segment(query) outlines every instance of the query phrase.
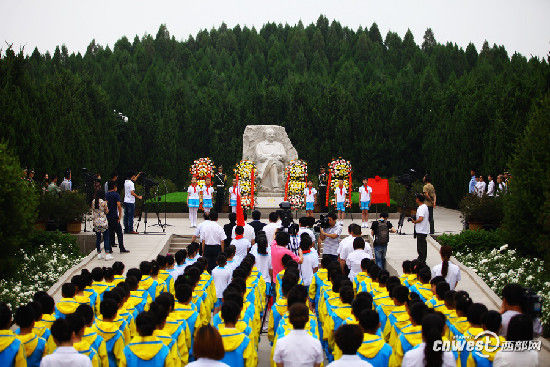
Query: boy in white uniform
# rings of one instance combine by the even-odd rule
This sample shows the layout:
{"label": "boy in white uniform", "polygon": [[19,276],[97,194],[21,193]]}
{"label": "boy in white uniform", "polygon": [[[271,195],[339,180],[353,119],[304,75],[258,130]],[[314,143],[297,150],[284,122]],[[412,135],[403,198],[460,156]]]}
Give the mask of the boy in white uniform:
{"label": "boy in white uniform", "polygon": [[210,178],[206,178],[205,182],[205,186],[202,188],[201,192],[203,205],[203,209],[206,214],[210,214],[209,213],[213,205],[212,197],[214,189],[211,185],[211,180]]}
{"label": "boy in white uniform", "polygon": [[314,187],[313,189],[313,185],[312,181],[308,181],[307,188],[304,189],[305,200],[306,210],[306,215],[310,217],[313,216],[314,205],[315,205],[317,195],[317,191]]}
{"label": "boy in white uniform", "polygon": [[237,267],[240,263],[248,253],[251,246],[251,241],[244,237],[244,227],[240,226],[235,226],[235,239],[231,240],[231,245],[234,245],[236,249],[235,257],[236,261],[236,265]]}
{"label": "boy in white uniform", "polygon": [[310,237],[307,233],[303,233],[300,237],[300,247],[302,251],[303,255],[303,261],[300,265],[300,271],[301,277],[305,286],[309,289],[314,273],[316,273],[319,265],[318,260],[318,255],[316,251],[312,247],[313,242],[312,242]]}
{"label": "boy in white uniform", "polygon": [[338,212],[338,224],[343,225],[343,223],[345,215],[345,205],[346,201],[347,189],[343,186],[343,182],[344,181],[340,180],[338,182],[338,186],[335,190],[336,206],[336,208]]}
{"label": "boy in white uniform", "polygon": [[370,205],[372,189],[371,187],[367,185],[368,180],[365,177],[363,180],[363,186],[359,187],[360,199],[360,207],[362,211],[362,228],[367,228],[368,217],[368,213]]}
{"label": "boy in white uniform", "polygon": [[229,189],[230,199],[229,205],[230,203],[231,211],[236,214],[237,204],[237,196],[240,195],[240,189],[238,186],[238,180],[236,179],[234,180],[233,181],[232,185]]}
{"label": "boy in white uniform", "polygon": [[200,205],[200,188],[198,187],[196,177],[192,177],[191,184],[188,188],[188,192],[187,203],[189,209],[189,213],[190,227],[195,228],[196,226],[198,209]]}
{"label": "boy in white uniform", "polygon": [[212,278],[214,282],[216,292],[216,296],[217,300],[214,306],[214,313],[216,313],[216,309],[221,306],[224,291],[231,280],[232,276],[230,269],[226,267],[227,262],[227,258],[225,254],[220,253],[217,258],[217,265],[212,271]]}
{"label": "boy in white uniform", "polygon": [[348,278],[353,282],[357,274],[362,271],[361,266],[361,261],[365,258],[373,259],[372,253],[369,246],[368,250],[365,249],[366,245],[364,239],[361,237],[356,237],[353,243],[353,247],[354,251],[347,256],[346,263],[350,271]]}

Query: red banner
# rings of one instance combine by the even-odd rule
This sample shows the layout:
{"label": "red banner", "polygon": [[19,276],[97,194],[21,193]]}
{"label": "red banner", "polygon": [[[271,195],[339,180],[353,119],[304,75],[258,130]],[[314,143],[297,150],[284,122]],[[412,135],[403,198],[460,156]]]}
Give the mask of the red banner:
{"label": "red banner", "polygon": [[351,207],[352,205],[351,197],[352,187],[352,173],[350,170],[349,174],[349,178],[348,193],[349,206]]}
{"label": "red banner", "polygon": [[290,177],[290,171],[287,175],[287,176],[285,184],[285,190],[284,201],[287,201],[288,197],[288,188]]}
{"label": "red banner", "polygon": [[329,174],[327,183],[326,200],[325,206],[328,207],[329,203],[329,199],[331,186],[331,181],[332,173],[330,169],[329,170]]}
{"label": "red banner", "polygon": [[254,168],[252,168],[251,171],[251,205],[251,209],[254,209],[254,201],[255,181]]}

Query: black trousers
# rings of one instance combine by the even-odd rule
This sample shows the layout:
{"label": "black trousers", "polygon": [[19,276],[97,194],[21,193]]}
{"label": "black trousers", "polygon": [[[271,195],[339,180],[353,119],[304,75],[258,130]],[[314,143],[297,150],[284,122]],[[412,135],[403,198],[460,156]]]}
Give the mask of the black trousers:
{"label": "black trousers", "polygon": [[319,186],[319,205],[321,212],[325,212],[327,211],[326,200],[326,192],[327,186]]}
{"label": "black trousers", "polygon": [[221,245],[206,245],[205,243],[204,257],[206,258],[208,265],[207,269],[210,274],[215,267],[216,267],[216,261],[218,256],[221,252]]}
{"label": "black trousers", "polygon": [[217,190],[216,194],[215,209],[217,213],[220,213],[222,210],[224,201],[225,189],[224,187],[218,187]]}
{"label": "black trousers", "polygon": [[125,248],[123,242],[123,236],[122,227],[118,219],[110,218],[108,218],[109,242],[110,240],[111,248],[112,249],[115,242],[115,233],[116,233],[118,240],[119,246],[119,250],[125,250]]}
{"label": "black trousers", "polygon": [[425,263],[427,256],[427,234],[421,234],[417,233],[416,235],[417,243],[418,261],[422,262],[420,263]]}
{"label": "black trousers", "polygon": [[430,233],[430,234],[434,234],[434,221],[433,214],[434,210],[433,206],[428,206],[429,214]]}

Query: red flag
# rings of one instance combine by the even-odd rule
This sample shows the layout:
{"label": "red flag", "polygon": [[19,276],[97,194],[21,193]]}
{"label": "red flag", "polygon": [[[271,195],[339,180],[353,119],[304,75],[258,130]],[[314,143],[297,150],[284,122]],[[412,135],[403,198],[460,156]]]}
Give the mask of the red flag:
{"label": "red flag", "polygon": [[244,215],[243,208],[241,202],[241,197],[240,192],[238,192],[237,197],[237,208],[236,212],[237,220],[237,226],[241,226],[244,227],[245,225]]}

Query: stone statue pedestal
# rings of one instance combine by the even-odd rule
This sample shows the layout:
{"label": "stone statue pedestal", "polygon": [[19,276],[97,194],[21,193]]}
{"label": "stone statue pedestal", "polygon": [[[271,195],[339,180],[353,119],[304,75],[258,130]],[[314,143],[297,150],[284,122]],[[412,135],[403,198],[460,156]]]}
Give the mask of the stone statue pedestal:
{"label": "stone statue pedestal", "polygon": [[[284,201],[284,196],[278,196],[274,194],[266,194],[254,197],[255,203],[255,208],[260,209],[258,210],[265,209],[275,209],[273,210],[280,209],[279,204]],[[268,213],[262,213],[266,218]]]}

